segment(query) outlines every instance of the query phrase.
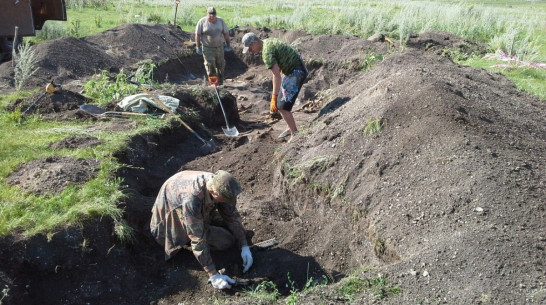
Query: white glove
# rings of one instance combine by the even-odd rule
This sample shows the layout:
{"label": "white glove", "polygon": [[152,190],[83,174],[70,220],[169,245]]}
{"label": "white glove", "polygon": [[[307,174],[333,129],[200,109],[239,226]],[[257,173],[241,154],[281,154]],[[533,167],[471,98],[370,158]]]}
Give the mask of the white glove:
{"label": "white glove", "polygon": [[231,288],[231,284],[234,284],[236,281],[230,278],[229,276],[220,274],[221,273],[214,273],[208,280],[208,282],[210,282],[214,288],[219,289],[227,289]]}
{"label": "white glove", "polygon": [[233,49],[229,46],[224,46],[224,51],[227,52],[231,52],[232,50]]}
{"label": "white glove", "polygon": [[202,55],[203,54],[202,49],[203,48],[198,48],[197,47],[196,52],[198,55]]}
{"label": "white glove", "polygon": [[252,255],[250,251],[249,246],[244,246],[242,247],[241,256],[243,261],[243,265],[244,269],[243,268],[243,273],[247,272],[250,267],[252,266],[253,262],[253,260]]}

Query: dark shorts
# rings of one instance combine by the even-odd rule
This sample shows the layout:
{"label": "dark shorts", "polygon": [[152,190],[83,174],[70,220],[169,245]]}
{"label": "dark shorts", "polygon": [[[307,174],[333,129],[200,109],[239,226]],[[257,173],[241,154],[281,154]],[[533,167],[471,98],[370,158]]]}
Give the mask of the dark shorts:
{"label": "dark shorts", "polygon": [[304,66],[295,69],[288,75],[282,75],[281,84],[281,92],[282,96],[277,102],[277,108],[279,109],[291,111],[293,107],[299,93],[307,76],[307,72]]}

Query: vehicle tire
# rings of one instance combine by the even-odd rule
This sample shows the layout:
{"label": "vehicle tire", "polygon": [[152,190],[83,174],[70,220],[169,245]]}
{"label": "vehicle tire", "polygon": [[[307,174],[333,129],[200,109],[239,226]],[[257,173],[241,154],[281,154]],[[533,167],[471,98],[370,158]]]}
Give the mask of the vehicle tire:
{"label": "vehicle tire", "polygon": [[8,40],[8,37],[2,36],[0,38],[0,63],[11,60],[11,44]]}

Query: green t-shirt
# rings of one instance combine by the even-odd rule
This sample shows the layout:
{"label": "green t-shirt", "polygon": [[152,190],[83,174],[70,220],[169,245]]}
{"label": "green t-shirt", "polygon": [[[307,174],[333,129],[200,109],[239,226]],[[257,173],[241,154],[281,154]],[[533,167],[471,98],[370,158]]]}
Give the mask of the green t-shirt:
{"label": "green t-shirt", "polygon": [[293,48],[289,46],[285,43],[280,40],[273,38],[263,40],[262,58],[265,65],[267,69],[271,69],[277,63],[283,74],[289,75],[296,68],[301,67],[301,62],[298,54]]}

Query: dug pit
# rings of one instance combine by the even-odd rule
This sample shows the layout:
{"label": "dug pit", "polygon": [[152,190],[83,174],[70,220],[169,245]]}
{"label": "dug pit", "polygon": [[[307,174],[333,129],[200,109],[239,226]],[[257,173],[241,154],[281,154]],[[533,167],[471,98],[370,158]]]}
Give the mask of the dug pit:
{"label": "dug pit", "polygon": [[[204,74],[199,56],[183,57],[184,70],[172,58],[158,65],[158,80],[179,80],[168,90],[185,101],[181,107],[198,107],[204,127],[195,121],[193,127],[215,139],[220,151],[204,156],[197,150],[202,143],[177,123],[157,133],[137,135],[116,157],[125,165],[116,174],[124,179],[126,195],[124,220],[136,230],[135,242],[124,244],[115,238],[113,220],[100,218],[63,229],[56,234],[22,239],[15,234],[0,238],[0,284],[10,289],[3,301],[9,304],[231,304],[259,303],[263,301],[248,298],[245,290],[270,280],[284,296],[305,289],[307,283],[334,283],[351,274],[363,277],[372,289],[373,276],[398,287],[401,292],[383,296],[385,304],[405,304],[441,300],[453,304],[480,303],[486,294],[495,303],[517,303],[527,296],[540,303],[546,296],[543,292],[546,237],[543,230],[546,193],[544,159],[546,153],[545,104],[536,98],[520,92],[502,75],[455,64],[443,55],[445,49],[474,45],[450,34],[431,32],[412,39],[404,52],[395,51],[389,43],[334,35],[315,36],[300,32],[259,28],[239,28],[233,40],[234,53],[228,54],[227,79],[220,95],[232,104],[230,117],[241,133],[241,137],[226,138],[221,131],[223,119],[219,108],[210,105],[211,88],[201,80]],[[212,171],[224,169],[236,176],[244,190],[238,202],[250,244],[275,237],[280,244],[264,251],[254,250],[254,266],[243,275],[238,249],[213,253],[215,263],[233,278],[250,280],[251,286],[222,291],[213,289],[191,251],[182,251],[169,261],[164,261],[162,249],[149,234],[150,211],[161,184],[174,173],[185,169]],[[277,137],[285,128],[284,122],[267,114],[272,80],[258,57],[241,55],[240,38],[250,29],[264,37],[277,37],[296,43],[312,69],[294,113],[301,132],[291,144]],[[129,25],[91,37],[74,44],[77,48],[92,47],[119,56],[126,65],[139,58],[153,57],[147,48],[121,52],[117,45],[135,38],[157,49],[157,35],[166,32],[182,40],[189,34],[172,27]],[[316,294],[308,293],[299,297],[300,304],[329,303],[373,303],[377,296],[371,288],[352,300],[328,286]],[[362,64],[371,54],[385,57],[364,73]],[[71,82],[72,70],[57,74],[72,85],[65,89],[79,88]],[[375,121],[382,127],[378,133],[367,132],[368,122]],[[195,94],[186,85],[204,87],[203,93]],[[114,118],[105,122],[119,126],[128,121]],[[158,58],[165,58],[171,51],[160,50]],[[198,76],[196,80],[187,79],[188,72]],[[53,42],[65,46],[64,38]],[[72,43],[66,39],[67,54]],[[104,57],[101,62],[115,64]],[[3,64],[0,71],[10,70]]]}

